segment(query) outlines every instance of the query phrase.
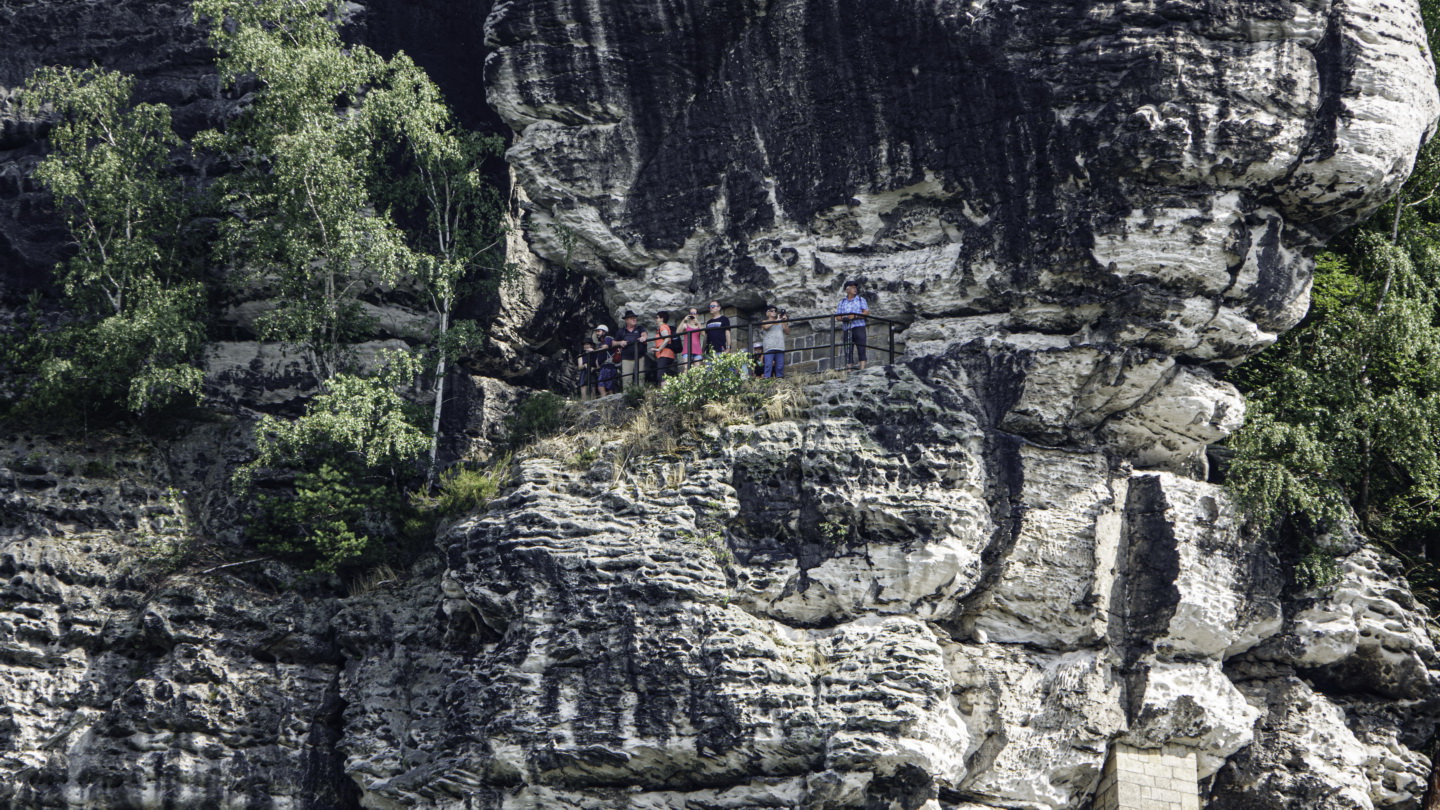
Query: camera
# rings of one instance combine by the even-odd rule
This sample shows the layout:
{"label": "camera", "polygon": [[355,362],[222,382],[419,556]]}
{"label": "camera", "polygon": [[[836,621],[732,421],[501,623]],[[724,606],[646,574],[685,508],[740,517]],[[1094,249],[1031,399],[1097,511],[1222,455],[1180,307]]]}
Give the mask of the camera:
{"label": "camera", "polygon": [[788,310],[784,308],[779,308],[777,311],[779,318],[786,318],[788,314]]}

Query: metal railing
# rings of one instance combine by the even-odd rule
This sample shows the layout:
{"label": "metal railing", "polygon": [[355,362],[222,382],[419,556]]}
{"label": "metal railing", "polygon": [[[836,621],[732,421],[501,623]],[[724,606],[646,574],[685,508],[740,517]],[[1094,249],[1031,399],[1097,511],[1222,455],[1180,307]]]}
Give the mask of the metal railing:
{"label": "metal railing", "polygon": [[[787,338],[786,354],[809,353],[813,356],[794,365],[813,363],[829,370],[842,370],[837,362],[841,354],[853,346],[851,330],[844,327],[834,313],[821,315],[752,322],[728,328],[731,339],[740,328],[746,330],[747,339],[743,348],[733,345],[734,340],[727,340],[729,352],[750,351],[755,342],[756,330],[776,324],[787,323],[791,325],[830,320],[830,330],[814,330],[813,335],[817,337],[828,334],[829,342],[801,347],[792,346]],[[659,381],[654,378],[659,372],[649,344],[657,344],[679,338],[687,351],[695,340],[701,341],[702,355],[689,355],[683,363],[678,356],[666,371],[666,375],[683,373],[696,364],[704,362],[704,355],[709,354],[707,329],[703,327],[681,332],[672,327],[672,334],[649,337],[635,348],[636,357],[629,375],[620,374],[621,365],[616,362],[613,380],[621,387]],[[603,358],[625,350],[621,348],[601,348],[581,354],[560,376],[562,392],[569,395],[596,393]],[[896,333],[907,328],[905,323],[874,315],[864,315],[865,329],[877,324],[885,327],[885,342],[883,346],[870,344],[867,331],[866,350],[885,353],[884,365],[891,365],[898,354],[896,347]],[[598,358],[595,362],[581,366],[580,361],[590,357]],[[829,352],[823,359],[813,355]],[[853,370],[849,364],[843,370]],[[787,359],[787,368],[793,364]]]}

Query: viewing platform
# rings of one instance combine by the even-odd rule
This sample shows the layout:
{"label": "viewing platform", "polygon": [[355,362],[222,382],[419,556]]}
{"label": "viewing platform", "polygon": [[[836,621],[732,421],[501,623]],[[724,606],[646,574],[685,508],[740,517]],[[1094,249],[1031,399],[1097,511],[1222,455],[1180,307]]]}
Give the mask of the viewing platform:
{"label": "viewing platform", "polygon": [[[730,331],[730,352],[751,352],[760,340],[765,328],[778,323],[788,323],[792,331],[786,338],[784,374],[813,374],[847,370],[846,349],[856,350],[850,343],[848,332],[833,313],[772,320],[752,320],[731,309],[725,313],[732,321]],[[875,365],[889,365],[904,353],[906,323],[874,314],[864,316],[867,333],[866,351],[874,354],[868,361]],[[685,335],[676,329],[671,336],[648,335],[646,359],[636,364],[628,379],[619,376],[620,384],[656,384],[655,345]],[[583,385],[594,385],[572,359],[560,377],[560,392],[568,396],[578,396]],[[683,373],[689,366],[704,360],[683,361],[677,358],[672,375]],[[602,356],[617,351],[613,349],[598,349],[590,354]],[[704,342],[706,331],[703,327],[688,333],[698,333]]]}

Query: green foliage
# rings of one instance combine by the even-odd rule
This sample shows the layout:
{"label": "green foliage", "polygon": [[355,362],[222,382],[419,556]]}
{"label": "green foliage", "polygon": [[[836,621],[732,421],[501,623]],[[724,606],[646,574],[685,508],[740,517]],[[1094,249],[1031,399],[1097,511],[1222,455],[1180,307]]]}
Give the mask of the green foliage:
{"label": "green foliage", "polygon": [[820,538],[828,544],[836,546],[844,545],[850,537],[851,528],[842,521],[828,518],[818,524],[817,529]]}
{"label": "green foliage", "polygon": [[599,449],[593,446],[589,446],[581,449],[570,459],[570,466],[579,470],[588,470],[595,462],[599,456]]}
{"label": "green foliage", "polygon": [[[1283,336],[1277,345],[1230,375],[1249,400],[1246,426],[1230,439],[1235,456],[1226,480],[1260,527],[1290,541],[1295,563],[1295,581],[1302,588],[1324,587],[1339,575],[1332,554],[1314,538],[1354,530],[1406,560],[1414,583],[1436,581],[1434,560],[1440,559],[1440,371],[1440,199],[1440,141],[1424,145],[1411,176],[1394,201],[1318,256],[1311,310],[1302,325]],[[1439,45],[1440,0],[1421,0],[1432,56]]]}
{"label": "green foliage", "polygon": [[695,531],[683,530],[678,533],[677,538],[683,543],[698,547],[711,555],[720,566],[728,570],[734,565],[734,555],[726,543],[723,534],[718,530],[703,531],[698,529]]}
{"label": "green foliage", "polygon": [[352,345],[367,338],[373,326],[360,302],[363,295],[405,279],[415,263],[394,220],[377,214],[378,204],[372,192],[382,146],[374,119],[363,100],[386,75],[386,61],[364,46],[343,47],[336,24],[342,3],[293,0],[196,0],[195,16],[211,23],[211,44],[216,48],[221,76],[228,83],[255,82],[258,86],[245,112],[222,132],[203,132],[196,141],[221,153],[236,169],[218,183],[224,207],[236,214],[221,224],[221,255],[249,271],[253,282],[263,284],[276,306],[255,322],[262,339],[286,342],[305,350],[323,378],[332,376],[353,365]]}
{"label": "green foliage", "polygon": [[371,377],[340,373],[330,379],[325,393],[315,396],[302,417],[291,421],[263,416],[257,428],[257,457],[236,472],[236,483],[246,491],[261,469],[297,471],[294,497],[268,496],[261,498],[262,514],[251,529],[263,548],[297,556],[317,570],[330,571],[373,550],[380,541],[400,536],[406,516],[403,492],[419,472],[419,461],[429,446],[429,439],[417,423],[415,409],[400,393],[411,385],[420,371],[419,361],[403,352],[387,354],[382,368]]}
{"label": "green foliage", "polygon": [[433,347],[435,355],[446,363],[452,362],[481,345],[482,333],[474,320],[460,320],[449,323],[447,329],[440,334]]}
{"label": "green foliage", "polygon": [[1334,555],[1320,547],[1311,545],[1306,547],[1303,554],[1295,566],[1294,577],[1296,583],[1302,590],[1316,590],[1325,588],[1338,582],[1341,572]]}
{"label": "green foliage", "polygon": [[497,136],[465,132],[457,124],[434,84],[403,52],[392,58],[378,84],[367,94],[363,111],[380,137],[374,157],[382,161],[371,174],[377,183],[375,193],[396,220],[407,225],[402,234],[415,262],[413,270],[437,315],[448,314],[467,279],[493,294],[514,269],[496,257],[504,236],[502,203],[498,190],[484,177],[484,164],[504,153],[504,141]]}
{"label": "green foliage", "polygon": [[[222,77],[230,83],[256,82],[260,85],[244,115],[221,133],[204,133],[200,142],[217,149],[240,169],[220,181],[226,207],[242,215],[225,221],[221,248],[272,290],[278,306],[256,322],[263,337],[306,348],[324,377],[341,372],[353,362],[348,346],[368,337],[371,325],[359,301],[385,285],[413,285],[428,299],[437,319],[435,341],[446,341],[452,309],[466,279],[498,283],[507,266],[490,258],[503,237],[500,195],[482,174],[483,163],[503,151],[501,138],[464,132],[424,71],[403,53],[387,60],[362,45],[343,45],[337,27],[345,4],[334,0],[197,0],[196,16],[210,22]],[[441,358],[473,342],[473,327],[442,345]]]}
{"label": "green foliage", "polygon": [[[265,416],[256,426],[257,458],[236,473],[243,490],[261,469],[276,473],[267,484],[293,476],[294,493],[267,494],[252,531],[271,550],[300,556],[324,571],[346,564],[424,520],[406,511],[404,490],[417,484],[427,448],[433,477],[447,364],[480,343],[477,324],[452,319],[457,300],[472,293],[493,293],[514,269],[499,259],[504,205],[483,169],[504,150],[501,138],[464,132],[424,71],[402,53],[387,60],[364,46],[345,44],[338,32],[350,5],[339,0],[196,0],[193,12],[208,28],[223,83],[246,100],[243,113],[220,130],[199,133],[194,145],[220,164],[211,194],[197,194],[170,165],[187,148],[172,132],[167,107],[131,103],[132,78],[100,70],[41,69],[22,92],[23,103],[59,120],[50,138],[52,152],[36,175],[52,192],[74,235],[76,254],[58,276],[74,316],[46,323],[33,305],[0,349],[0,362],[26,383],[20,395],[45,415],[73,404],[112,403],[139,412],[198,397],[203,379],[197,362],[205,340],[201,257],[217,257],[243,281],[242,296],[266,298],[272,307],[255,320],[259,337],[302,349],[321,381],[321,391],[298,421]],[[374,376],[357,375],[355,345],[373,337],[369,303],[395,295],[428,302],[435,319],[432,339],[419,351],[433,379],[435,404],[428,435],[415,405],[402,394],[421,375],[422,360],[396,355]],[[463,475],[449,477],[440,498],[483,498],[487,485]],[[391,519],[381,517],[394,502],[403,504]]]}
{"label": "green foliage", "polygon": [[667,409],[680,412],[691,412],[710,402],[723,401],[737,397],[743,389],[745,381],[751,376],[752,362],[748,354],[737,352],[716,354],[708,357],[704,363],[693,366],[685,372],[667,380],[658,395],[662,406]]}
{"label": "green foliage", "polygon": [[510,420],[510,445],[517,446],[553,434],[565,425],[566,402],[564,398],[551,392],[539,392],[524,400],[516,409]]}
{"label": "green foliage", "polygon": [[483,469],[460,466],[454,467],[441,474],[437,493],[433,496],[416,498],[417,506],[444,519],[466,515],[482,509],[497,496],[511,476],[512,456],[506,454],[494,460]]}
{"label": "green foliage", "polygon": [[1411,232],[1396,246],[1375,232],[1361,232],[1349,240],[1347,255],[1323,254],[1317,268],[1314,308],[1308,320],[1261,359],[1233,375],[1250,400],[1246,426],[1231,440],[1236,453],[1228,481],[1262,526],[1283,527],[1303,537],[1353,524],[1373,540],[1419,549],[1437,529],[1436,497],[1440,497],[1440,305],[1432,286],[1438,270],[1427,235]]}
{"label": "green foliage", "polygon": [[502,153],[502,139],[463,131],[428,76],[403,52],[387,60],[362,45],[343,45],[338,27],[346,4],[332,0],[197,0],[196,16],[210,21],[223,79],[234,84],[255,81],[260,85],[244,115],[221,133],[205,133],[199,140],[224,154],[239,169],[220,181],[225,206],[239,214],[222,225],[222,253],[250,271],[252,282],[270,288],[278,305],[256,321],[262,337],[304,348],[322,379],[339,374],[354,364],[353,345],[368,338],[373,325],[361,302],[391,287],[417,293],[429,304],[435,320],[431,346],[434,392],[430,447],[430,475],[435,475],[447,363],[479,342],[474,322],[451,323],[456,303],[469,284],[492,293],[511,268],[494,257],[503,237],[501,199],[482,171],[485,161]]}
{"label": "green foliage", "polygon": [[550,230],[560,244],[563,254],[562,265],[566,270],[570,269],[575,249],[578,245],[578,237],[572,228],[556,222],[550,222]]}
{"label": "green foliage", "polygon": [[366,470],[388,470],[395,478],[405,474],[428,447],[428,438],[415,423],[415,412],[399,391],[412,385],[420,370],[418,360],[402,352],[391,352],[384,355],[382,368],[373,376],[339,374],[329,380],[326,392],[316,396],[308,406],[305,415],[292,421],[263,416],[256,431],[258,451],[256,459],[240,469],[242,483],[259,468],[292,465],[311,459],[343,458]]}
{"label": "green foliage", "polygon": [[325,461],[314,471],[303,473],[296,478],[294,496],[261,496],[259,516],[249,528],[263,550],[291,557],[308,564],[314,572],[333,572],[339,567],[361,562],[376,549],[372,537],[393,536],[397,531],[395,523],[402,513],[403,502],[393,487],[375,481],[353,465],[335,465]]}
{"label": "green foliage", "polygon": [[199,397],[203,375],[196,362],[205,338],[201,323],[203,295],[187,245],[186,230],[194,208],[192,196],[170,168],[171,153],[182,148],[165,105],[131,103],[133,78],[96,68],[40,68],[27,82],[20,96],[26,106],[60,117],[49,137],[51,151],[34,175],[53,195],[72,236],[76,254],[57,269],[59,285],[78,318],[38,343],[40,359],[27,395],[33,407],[50,412],[117,406],[140,412]]}
{"label": "green foliage", "polygon": [[117,470],[112,463],[107,462],[96,459],[91,459],[85,463],[81,469],[81,475],[89,478],[104,479],[113,479],[118,477]]}
{"label": "green foliage", "polygon": [[49,343],[52,353],[40,365],[32,394],[38,407],[66,410],[89,399],[121,404],[136,414],[183,401],[198,401],[203,383],[203,371],[194,363],[204,342],[204,331],[197,318],[202,314],[198,286],[167,290],[157,285],[136,285],[136,295],[124,314],[109,316],[94,322],[71,325],[59,330]]}
{"label": "green foliage", "polygon": [[146,564],[150,574],[164,575],[177,570],[191,551],[191,545],[194,535],[189,524],[186,508],[180,491],[170,486],[166,491],[163,504],[152,510],[135,535],[135,548]]}
{"label": "green foliage", "polygon": [[513,266],[498,258],[504,233],[501,200],[497,189],[484,178],[483,163],[503,153],[503,139],[462,131],[430,78],[402,52],[387,63],[384,74],[369,90],[362,111],[377,134],[375,195],[389,207],[389,215],[405,225],[401,232],[412,260],[411,275],[427,298],[435,321],[433,352],[435,381],[430,476],[435,477],[447,363],[479,343],[479,331],[474,321],[451,322],[452,313],[466,286],[494,295],[500,283],[513,277]]}
{"label": "green foliage", "polygon": [[631,383],[622,390],[622,402],[626,408],[634,409],[640,407],[646,401],[650,387],[642,382],[635,381],[631,381]]}

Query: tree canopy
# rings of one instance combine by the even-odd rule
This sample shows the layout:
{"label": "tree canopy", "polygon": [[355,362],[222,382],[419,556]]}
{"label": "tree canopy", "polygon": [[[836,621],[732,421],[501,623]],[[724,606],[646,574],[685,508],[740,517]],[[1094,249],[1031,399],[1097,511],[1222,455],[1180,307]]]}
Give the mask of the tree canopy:
{"label": "tree canopy", "polygon": [[161,104],[132,104],[134,79],[112,71],[57,67],[38,70],[21,90],[22,103],[58,118],[49,138],[52,153],[37,168],[36,177],[51,191],[70,232],[75,254],[57,269],[57,281],[75,319],[39,343],[40,359],[26,393],[44,410],[81,409],[88,403],[117,403],[136,413],[199,396],[203,376],[197,364],[205,336],[202,325],[203,289],[197,278],[197,254],[187,246],[193,194],[171,169],[171,154],[183,147],[171,128],[169,109]]}
{"label": "tree canopy", "polygon": [[[1290,540],[1298,553],[1297,581],[1306,586],[1322,585],[1334,575],[1332,552],[1344,544],[1325,542],[1355,531],[1411,562],[1413,582],[1435,602],[1435,561],[1440,558],[1440,197],[1440,139],[1423,146],[1411,176],[1394,200],[1317,257],[1311,310],[1301,325],[1229,376],[1248,397],[1246,425],[1230,441],[1235,453],[1227,483],[1249,508],[1256,525]],[[1423,0],[1432,56],[1439,42],[1440,0]]]}
{"label": "tree canopy", "polygon": [[[428,478],[434,482],[447,363],[472,343],[478,328],[453,316],[458,302],[470,289],[491,289],[505,274],[496,257],[503,234],[499,195],[485,177],[483,163],[501,152],[500,138],[464,131],[427,74],[404,53],[387,58],[340,36],[348,4],[334,0],[195,0],[194,15],[209,31],[223,85],[242,102],[240,115],[184,144],[175,134],[165,105],[133,103],[134,78],[102,69],[43,68],[29,80],[22,98],[57,119],[37,176],[51,192],[71,232],[76,254],[56,274],[70,311],[57,337],[33,337],[23,347],[43,347],[21,399],[44,408],[73,401],[81,411],[103,402],[138,413],[201,397],[208,302],[236,294],[260,302],[255,337],[290,347],[307,358],[319,390],[299,419],[265,415],[256,423],[257,458],[240,471],[245,484],[261,469],[295,482],[291,492],[265,495],[260,535],[326,569],[359,555],[386,531],[372,506],[403,502],[406,491]],[[369,372],[362,366],[359,345],[378,337],[374,309],[397,301],[432,316],[431,334]],[[185,179],[177,166],[194,149],[219,170],[212,180]],[[418,406],[423,368],[430,373],[432,413]],[[12,346],[3,355],[12,365],[27,353]]]}

